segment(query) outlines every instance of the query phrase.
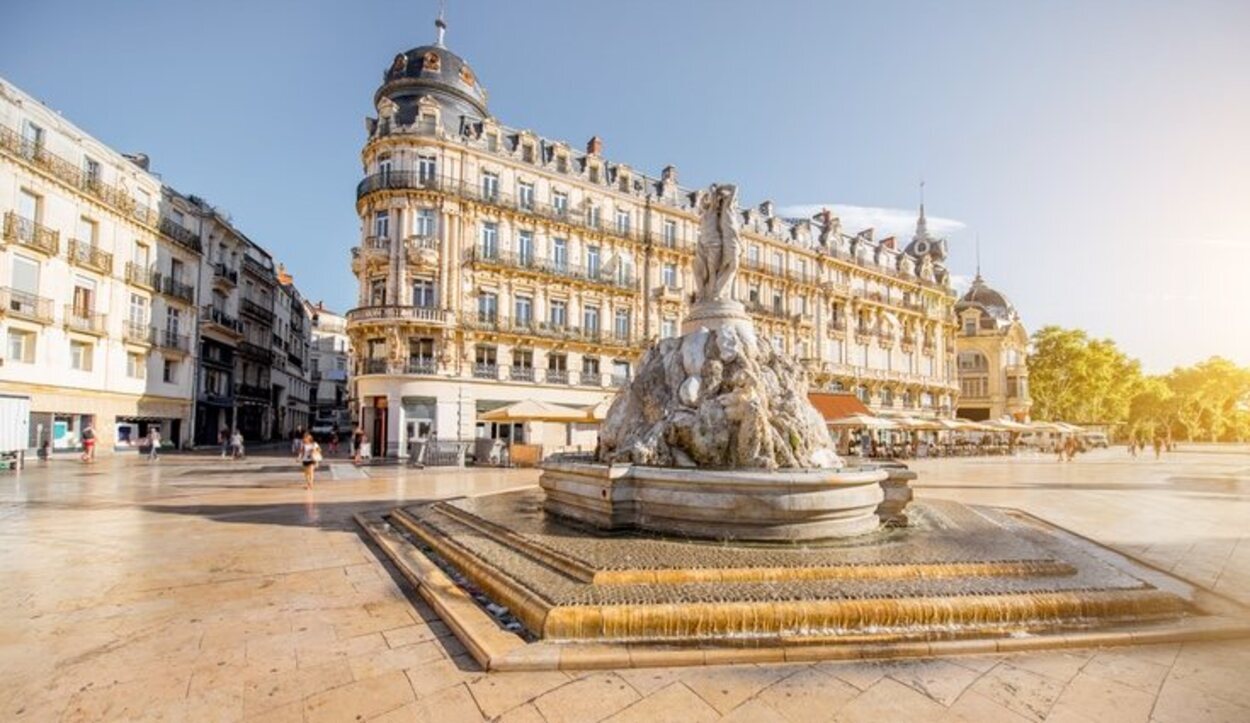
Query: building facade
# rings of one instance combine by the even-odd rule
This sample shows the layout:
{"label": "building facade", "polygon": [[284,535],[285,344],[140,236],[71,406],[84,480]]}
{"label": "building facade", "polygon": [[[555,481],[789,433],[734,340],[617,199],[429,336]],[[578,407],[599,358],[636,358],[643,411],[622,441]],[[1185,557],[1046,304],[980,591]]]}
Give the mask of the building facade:
{"label": "building facade", "polygon": [[311,323],[304,300],[295,286],[292,278],[280,265],[277,274],[278,283],[274,307],[272,387],[273,393],[274,435],[289,440],[293,435],[309,430],[311,423],[310,384],[311,370],[309,358]]}
{"label": "building facade", "polygon": [[[486,93],[467,62],[445,48],[441,41],[396,55],[373,99],[379,115],[368,120],[356,206],[363,226],[360,245],[352,250],[352,268],[359,281],[357,307],[347,313],[347,330],[353,344],[357,413],[378,452],[405,454],[407,441],[428,431],[442,438],[505,437],[549,446],[594,444],[594,436],[532,439],[535,430],[480,422],[480,413],[527,398],[571,405],[592,405],[609,398],[628,380],[643,349],[655,338],[677,335],[687,309],[698,220],[698,192],[681,187],[672,166],[655,179],[604,157],[602,141],[594,137],[583,150],[500,124],[487,110]],[[904,249],[894,238],[875,240],[871,230],[847,233],[828,211],[810,219],[782,219],[766,201],[742,212],[744,251],[736,292],[754,317],[761,337],[805,362],[816,388],[853,390],[874,408],[950,415],[955,394],[953,298],[945,267],[946,243],[928,234],[922,207],[915,236]]]}
{"label": "building facade", "polygon": [[986,284],[978,271],[970,288],[954,306],[960,324],[956,342],[959,385],[958,417],[978,421],[1008,418],[1027,423],[1032,402],[1029,394],[1027,359],[1029,338],[1016,310],[1006,296]]}
{"label": "building facade", "polygon": [[193,271],[201,264],[199,242],[176,227],[161,211],[162,185],[147,169],[147,157],[128,157],[115,152],[17,88],[0,79],[0,213],[4,218],[0,243],[0,333],[5,339],[0,391],[29,395],[32,400],[31,447],[49,444],[53,451],[79,448],[84,427],[93,427],[99,451],[136,449],[151,425],[159,426],[164,439],[177,445],[189,441],[194,370],[191,341],[195,332]]}
{"label": "building facade", "polygon": [[320,302],[315,305],[305,301],[306,311],[310,318],[311,336],[309,360],[311,371],[311,401],[312,427],[319,434],[328,434],[335,431],[342,435],[352,427],[350,400],[351,386],[349,372],[351,366],[352,354],[345,318],[327,309]]}

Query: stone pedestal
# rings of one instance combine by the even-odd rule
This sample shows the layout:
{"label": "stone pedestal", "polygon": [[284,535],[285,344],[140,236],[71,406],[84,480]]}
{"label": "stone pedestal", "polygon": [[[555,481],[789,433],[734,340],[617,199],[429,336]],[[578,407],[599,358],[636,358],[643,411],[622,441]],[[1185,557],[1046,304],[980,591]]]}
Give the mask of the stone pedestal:
{"label": "stone pedestal", "polygon": [[692,306],[688,314],[683,320],[681,330],[683,336],[701,329],[715,331],[731,326],[740,332],[744,330],[753,338],[755,334],[753,321],[740,302],[733,300],[720,300],[699,302]]}
{"label": "stone pedestal", "polygon": [[540,482],[545,495],[544,509],[549,513],[606,531],[638,529],[682,537],[751,541],[803,541],[850,537],[874,531],[878,526],[877,510],[883,499],[882,485],[889,475],[885,470],[798,470],[765,472],[667,468],[620,464],[614,465],[571,462],[546,463]]}

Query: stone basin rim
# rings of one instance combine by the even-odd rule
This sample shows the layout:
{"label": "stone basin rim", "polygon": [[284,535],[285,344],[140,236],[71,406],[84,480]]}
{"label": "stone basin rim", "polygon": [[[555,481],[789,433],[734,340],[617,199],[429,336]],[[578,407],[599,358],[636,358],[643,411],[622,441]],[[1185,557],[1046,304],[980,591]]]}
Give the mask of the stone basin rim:
{"label": "stone basin rim", "polygon": [[643,477],[649,480],[671,481],[689,483],[711,483],[718,482],[736,484],[781,483],[827,485],[832,483],[853,484],[866,484],[879,482],[888,478],[890,473],[882,468],[822,469],[720,469],[704,467],[687,468],[640,465],[629,463],[586,462],[581,461],[557,461],[543,463],[540,469],[570,472],[595,472],[601,475],[605,470],[612,478],[631,477]]}

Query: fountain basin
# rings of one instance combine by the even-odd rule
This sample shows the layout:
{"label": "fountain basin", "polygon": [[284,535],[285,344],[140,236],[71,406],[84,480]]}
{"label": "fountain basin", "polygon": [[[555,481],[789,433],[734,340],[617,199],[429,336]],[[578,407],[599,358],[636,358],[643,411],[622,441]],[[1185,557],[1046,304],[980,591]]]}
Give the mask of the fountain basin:
{"label": "fountain basin", "polygon": [[650,467],[638,465],[556,461],[544,464],[540,484],[545,496],[544,509],[550,514],[604,531],[636,529],[681,537],[758,542],[795,542],[852,537],[874,531],[880,523],[876,511],[883,499],[881,483],[890,473],[874,469],[830,470],[722,470]]}

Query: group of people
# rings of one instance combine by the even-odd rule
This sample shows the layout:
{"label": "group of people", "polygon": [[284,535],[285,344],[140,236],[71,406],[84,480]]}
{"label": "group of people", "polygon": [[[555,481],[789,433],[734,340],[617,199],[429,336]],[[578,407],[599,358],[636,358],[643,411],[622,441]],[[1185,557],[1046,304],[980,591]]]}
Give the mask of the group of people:
{"label": "group of people", "polygon": [[[1152,446],[1154,453],[1156,459],[1161,459],[1161,454],[1165,451],[1173,451],[1174,447],[1174,443],[1170,437],[1166,439],[1157,435],[1153,439]],[[1127,443],[1128,452],[1135,458],[1144,453],[1145,449],[1145,442],[1143,437],[1131,437]]]}
{"label": "group of people", "polygon": [[245,455],[244,440],[242,433],[237,429],[232,431],[223,427],[219,433],[218,441],[221,447],[221,456],[223,459],[228,457],[234,460],[242,459]]}

